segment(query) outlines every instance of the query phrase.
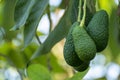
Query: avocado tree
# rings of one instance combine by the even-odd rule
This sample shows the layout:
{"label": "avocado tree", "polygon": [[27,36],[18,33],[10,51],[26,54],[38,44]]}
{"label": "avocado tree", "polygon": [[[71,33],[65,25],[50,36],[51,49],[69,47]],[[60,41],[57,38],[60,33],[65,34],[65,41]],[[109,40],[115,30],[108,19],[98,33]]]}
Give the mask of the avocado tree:
{"label": "avocado tree", "polygon": [[[16,78],[16,80],[66,80],[99,79],[97,80],[105,79],[109,79],[110,69],[109,67],[113,64],[117,65],[118,69],[120,69],[120,39],[120,1],[116,0],[61,0],[60,5],[56,6],[50,4],[50,0],[0,0],[0,62],[0,69],[4,71],[9,68],[13,68],[20,76],[19,78]],[[40,23],[44,16],[47,16],[48,24],[46,20],[44,20],[43,29],[48,30],[48,34],[43,33],[39,28],[41,28]],[[102,76],[94,77],[90,75],[97,75],[96,66],[102,67]],[[53,14],[59,15],[60,11],[64,11],[64,13],[59,19],[59,20],[54,23]],[[111,79],[120,79],[120,72],[118,72],[116,77],[111,77]],[[11,80],[4,77],[0,77],[0,80],[3,79]],[[49,30],[44,26],[49,25]],[[48,37],[43,40],[43,36],[44,37]],[[5,74],[0,74],[1,76]]]}

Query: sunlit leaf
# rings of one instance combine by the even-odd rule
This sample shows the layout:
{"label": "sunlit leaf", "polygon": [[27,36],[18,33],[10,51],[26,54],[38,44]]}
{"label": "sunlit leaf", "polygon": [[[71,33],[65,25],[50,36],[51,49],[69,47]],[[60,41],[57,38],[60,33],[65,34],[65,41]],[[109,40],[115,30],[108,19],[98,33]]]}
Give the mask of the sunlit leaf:
{"label": "sunlit leaf", "polygon": [[35,2],[35,0],[18,0],[16,5],[14,14],[15,18],[15,24],[12,29],[13,30],[19,29],[20,27],[24,26],[25,23],[30,13],[31,9],[33,6]]}
{"label": "sunlit leaf", "polygon": [[37,35],[40,36],[46,35],[45,34],[39,31],[37,31]]}
{"label": "sunlit leaf", "polygon": [[32,11],[31,11],[26,23],[24,29],[24,47],[26,47],[31,41],[35,35],[36,31],[37,28],[40,20],[44,12],[47,7],[49,0],[36,0],[36,1],[32,9]]}
{"label": "sunlit leaf", "polygon": [[34,64],[30,65],[27,69],[27,73],[30,80],[51,80],[51,77],[49,71],[43,66],[39,64]]}

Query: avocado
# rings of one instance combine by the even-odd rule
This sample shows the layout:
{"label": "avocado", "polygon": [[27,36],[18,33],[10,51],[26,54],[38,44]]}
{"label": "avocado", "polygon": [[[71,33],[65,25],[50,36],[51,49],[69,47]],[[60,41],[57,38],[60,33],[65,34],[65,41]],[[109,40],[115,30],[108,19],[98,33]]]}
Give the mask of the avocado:
{"label": "avocado", "polygon": [[92,19],[86,28],[86,29],[88,33],[94,41],[96,45],[97,51],[98,52],[103,51],[106,47],[108,42],[109,32],[108,26],[109,22],[108,15],[106,11],[105,10],[101,10],[97,12],[96,12]]}
{"label": "avocado", "polygon": [[83,61],[81,61],[75,51],[75,49],[73,41],[72,32],[74,27],[80,24],[77,22],[75,22],[71,27],[68,33],[64,47],[63,54],[64,52],[64,56],[66,63],[72,66],[80,66],[78,65],[82,64]]}
{"label": "avocado", "polygon": [[91,62],[83,62],[82,64],[76,67],[74,67],[74,69],[80,72],[84,71],[89,67],[89,63]]}
{"label": "avocado", "polygon": [[88,34],[84,28],[84,26],[78,26],[80,25],[76,26],[75,27],[73,30],[72,34],[75,48],[75,51],[80,59],[85,62],[87,62],[91,60],[95,57],[96,53],[96,46],[93,40]]}

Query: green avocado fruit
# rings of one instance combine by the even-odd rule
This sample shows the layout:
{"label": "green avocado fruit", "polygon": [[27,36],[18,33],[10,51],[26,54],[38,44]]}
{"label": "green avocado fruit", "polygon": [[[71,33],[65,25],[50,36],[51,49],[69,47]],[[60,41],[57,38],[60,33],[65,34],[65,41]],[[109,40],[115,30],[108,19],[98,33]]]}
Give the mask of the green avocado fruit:
{"label": "green avocado fruit", "polygon": [[80,24],[77,22],[75,22],[71,27],[68,33],[64,47],[63,54],[64,52],[64,58],[67,64],[71,65],[72,66],[78,66],[84,62],[82,61],[81,61],[75,51],[73,40],[72,33],[74,27]]}
{"label": "green avocado fruit", "polygon": [[75,48],[75,51],[80,59],[85,62],[87,62],[91,60],[95,57],[96,53],[96,46],[94,42],[90,36],[88,34],[84,28],[85,27],[82,27],[78,25],[77,27],[76,25],[72,32],[73,39]]}
{"label": "green avocado fruit", "polygon": [[76,67],[73,67],[74,69],[80,72],[84,71],[89,67],[89,63],[91,62],[83,62],[82,64]]}
{"label": "green avocado fruit", "polygon": [[101,10],[97,12],[95,13],[97,14],[95,14],[90,22],[86,28],[86,29],[88,33],[94,41],[96,45],[97,51],[98,52],[103,51],[106,47],[108,42],[109,32],[108,27],[109,21],[107,12],[105,10]]}

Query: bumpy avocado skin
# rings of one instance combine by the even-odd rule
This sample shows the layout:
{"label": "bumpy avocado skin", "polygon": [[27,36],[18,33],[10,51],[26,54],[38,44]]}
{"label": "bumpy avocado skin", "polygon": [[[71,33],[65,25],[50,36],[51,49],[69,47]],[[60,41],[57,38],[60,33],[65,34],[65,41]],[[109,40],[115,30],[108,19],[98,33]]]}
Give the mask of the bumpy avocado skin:
{"label": "bumpy avocado skin", "polygon": [[66,63],[72,66],[78,66],[84,62],[82,61],[81,61],[75,51],[74,44],[73,43],[72,32],[74,27],[80,24],[77,22],[75,22],[71,27],[71,28],[68,33],[64,47],[63,54],[64,52],[64,56]]}
{"label": "bumpy avocado skin", "polygon": [[108,41],[108,35],[109,37],[108,33],[109,34],[108,30],[108,26],[109,22],[108,24],[109,21],[107,12],[105,10],[101,10],[99,11],[95,14],[90,22],[86,28],[86,29],[88,33],[92,38],[95,42],[97,50],[97,52],[99,52],[105,49],[107,45]]}
{"label": "bumpy avocado skin", "polygon": [[96,46],[94,42],[90,36],[88,34],[84,28],[85,27],[77,26],[73,29],[73,30],[72,34],[75,48],[75,50],[77,54],[82,61],[87,62],[91,60],[95,57],[96,53]]}
{"label": "bumpy avocado skin", "polygon": [[89,67],[89,63],[91,62],[83,62],[82,64],[76,67],[74,67],[74,69],[80,72],[84,71]]}

